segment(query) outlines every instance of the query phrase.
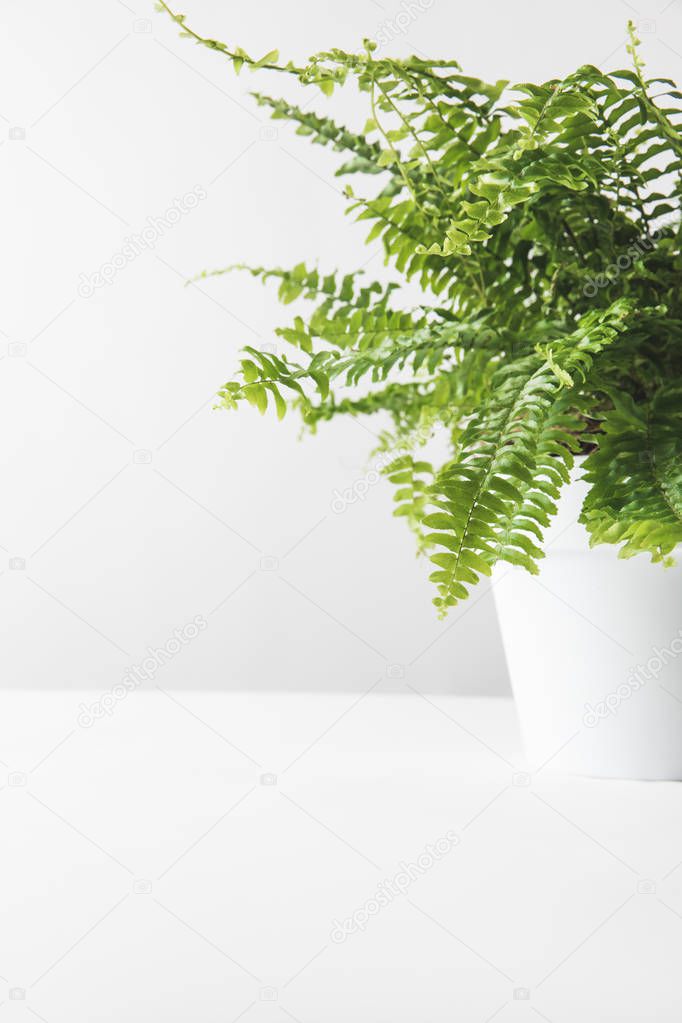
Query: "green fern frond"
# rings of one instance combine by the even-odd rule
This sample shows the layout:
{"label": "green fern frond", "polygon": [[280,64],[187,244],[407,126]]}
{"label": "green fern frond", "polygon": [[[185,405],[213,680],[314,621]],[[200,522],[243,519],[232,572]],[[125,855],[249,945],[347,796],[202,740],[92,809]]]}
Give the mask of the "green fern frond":
{"label": "green fern frond", "polygon": [[[161,6],[196,44],[212,50],[239,72],[269,70],[331,97],[348,82],[356,84],[367,107],[365,129],[357,133],[297,102],[255,93],[255,101],[311,140],[345,156],[339,174],[365,173],[362,196],[346,186],[349,208],[401,283],[368,281],[359,273],[325,275],[303,263],[292,268],[238,267],[276,286],[282,303],[308,302],[277,335],[297,356],[246,347],[239,371],[220,391],[220,404],[230,409],[246,400],[263,413],[272,406],[280,418],[292,407],[311,429],[332,417],[386,414],[390,428],[381,423],[381,454],[392,457],[386,472],[397,486],[397,514],[408,521],[434,564],[438,608],[444,613],[501,560],[537,572],[543,537],[577,453],[586,454],[585,471],[590,490],[581,516],[594,542],[617,544],[623,557],[644,553],[666,564],[682,541],[682,93],[670,79],[646,79],[634,28],[628,28],[632,68],[606,72],[586,64],[564,77],[538,83],[485,82],[463,73],[457,61],[391,57],[369,40],[358,54],[331,48],[299,63],[281,61],[275,50],[258,57],[200,34],[162,1]],[[448,460],[435,469],[421,456],[424,445],[439,429],[446,432]],[[407,311],[401,288],[407,282],[421,287],[424,303]]]}
{"label": "green fern frond", "polygon": [[381,166],[382,150],[378,143],[368,141],[365,136],[353,132],[329,118],[304,109],[297,105],[253,91],[252,95],[260,106],[269,108],[273,120],[288,120],[297,125],[296,133],[309,138],[311,142],[332,147],[335,151],[353,153],[352,159],[336,171],[337,176],[346,174],[357,173],[379,174],[385,171],[385,167]]}
{"label": "green fern frond", "polygon": [[581,420],[571,411],[570,394],[574,376],[585,382],[595,357],[623,331],[631,307],[620,302],[605,314],[592,314],[575,332],[555,342],[551,359],[538,354],[501,366],[491,380],[491,397],[471,421],[460,438],[461,454],[440,472],[432,490],[431,503],[435,509],[423,522],[438,531],[427,535],[427,541],[444,549],[430,557],[438,569],[430,576],[440,592],[434,602],[441,612],[468,595],[468,586],[475,585],[482,574],[489,575],[498,559],[522,566],[535,574],[538,560],[544,555],[537,543],[554,512],[562,484],[568,481]]}
{"label": "green fern frond", "polygon": [[415,460],[411,454],[403,454],[392,461],[385,467],[384,472],[389,481],[396,487],[394,495],[395,508],[393,512],[394,516],[404,518],[416,537],[418,552],[424,552],[428,546],[424,535],[423,520],[428,504],[428,496],[434,473],[432,463],[422,460]]}
{"label": "green fern frond", "polygon": [[592,544],[607,543],[620,545],[619,556],[629,557],[642,552],[650,554],[653,561],[664,561],[682,541],[682,389],[679,384],[661,387],[647,403],[637,405],[628,395],[620,395],[617,404],[604,418],[598,448],[585,460],[585,478],[591,485],[580,520],[590,532]]}

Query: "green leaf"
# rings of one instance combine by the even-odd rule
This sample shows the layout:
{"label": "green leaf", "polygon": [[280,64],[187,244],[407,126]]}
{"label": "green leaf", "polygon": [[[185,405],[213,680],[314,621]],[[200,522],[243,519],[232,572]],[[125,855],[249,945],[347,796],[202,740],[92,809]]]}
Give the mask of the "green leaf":
{"label": "green leaf", "polygon": [[[352,123],[365,124],[362,132],[277,96],[254,94],[255,103],[300,136],[339,155],[337,175],[355,175],[353,187],[337,188],[372,249],[340,271],[325,274],[304,261],[291,268],[239,267],[257,279],[274,284],[280,302],[293,307],[291,319],[276,331],[277,349],[245,347],[237,372],[219,391],[219,405],[230,410],[246,400],[264,413],[270,401],[279,417],[294,409],[312,432],[337,416],[350,416],[377,438],[376,456],[395,492],[394,514],[413,529],[419,552],[429,554],[438,612],[444,614],[501,560],[537,573],[546,529],[580,455],[588,490],[581,516],[593,543],[612,543],[626,559],[643,554],[666,566],[682,545],[682,231],[682,91],[670,79],[647,79],[634,26],[627,29],[631,68],[607,72],[588,64],[543,82],[486,82],[463,73],[455,60],[390,55],[369,39],[357,54],[334,47],[299,63],[282,64],[276,50],[255,61],[242,48],[200,35],[168,11],[181,32],[240,70],[246,62],[256,73],[275,65],[279,75],[332,97],[336,86],[358,85]],[[321,230],[312,196],[303,220],[275,242],[304,249]],[[387,268],[379,282],[351,270],[380,255]],[[224,277],[224,308],[236,308],[240,285]],[[274,202],[290,203],[272,178]],[[325,241],[345,253],[343,239],[334,234]],[[297,362],[282,352],[294,345]],[[200,277],[223,276],[230,267]]]}

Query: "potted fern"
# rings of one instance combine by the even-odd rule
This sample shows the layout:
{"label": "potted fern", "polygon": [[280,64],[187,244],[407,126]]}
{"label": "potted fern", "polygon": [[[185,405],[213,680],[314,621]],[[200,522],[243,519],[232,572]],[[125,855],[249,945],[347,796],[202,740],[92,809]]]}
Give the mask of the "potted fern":
{"label": "potted fern", "polygon": [[[368,120],[359,132],[303,107],[258,91],[254,99],[275,118],[290,121],[298,133],[343,154],[338,176],[363,182],[345,187],[350,209],[370,227],[368,241],[380,244],[396,279],[386,285],[355,274],[324,273],[304,262],[290,269],[241,268],[277,286],[282,302],[307,301],[313,310],[278,331],[290,355],[245,348],[238,372],[220,391],[221,406],[231,410],[244,401],[280,417],[293,409],[311,430],[335,416],[384,415],[392,425],[382,434],[387,478],[396,486],[396,514],[405,517],[430,564],[437,610],[442,616],[491,573],[521,725],[531,759],[545,762],[561,751],[563,767],[586,773],[647,778],[682,778],[682,704],[674,687],[682,672],[682,571],[672,563],[682,539],[682,324],[680,226],[682,96],[670,79],[646,79],[633,26],[629,25],[631,68],[606,73],[591,65],[544,84],[487,83],[464,74],[455,60],[397,59],[380,55],[370,40],[358,54],[332,49],[299,64],[281,62],[276,50],[257,60],[241,49],[202,36],[161,3],[189,38],[213,51],[235,68],[289,76],[327,96],[353,82],[366,100]],[[424,302],[410,311],[401,305],[400,281],[418,281]],[[449,440],[445,464],[432,464],[428,441],[437,431]]]}

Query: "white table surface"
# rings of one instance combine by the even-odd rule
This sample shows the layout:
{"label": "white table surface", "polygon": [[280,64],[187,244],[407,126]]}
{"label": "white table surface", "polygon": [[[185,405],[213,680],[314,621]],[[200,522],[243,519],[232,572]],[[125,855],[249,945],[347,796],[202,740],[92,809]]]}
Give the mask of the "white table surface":
{"label": "white table surface", "polygon": [[[4,693],[0,698],[0,753],[8,779],[0,794],[1,1021],[219,1023],[295,1020],[301,1023],[475,1023],[549,1020],[553,1023],[680,1020],[682,1008],[679,966],[682,945],[682,802],[679,785],[570,779],[555,771],[561,758],[534,774],[524,765],[511,701],[382,692],[382,682],[365,697],[138,690],[117,703],[112,714],[85,729],[77,724],[78,704],[96,693]],[[456,844],[411,881],[357,932],[332,941],[333,920],[349,920],[388,882],[447,832],[456,832]]]}

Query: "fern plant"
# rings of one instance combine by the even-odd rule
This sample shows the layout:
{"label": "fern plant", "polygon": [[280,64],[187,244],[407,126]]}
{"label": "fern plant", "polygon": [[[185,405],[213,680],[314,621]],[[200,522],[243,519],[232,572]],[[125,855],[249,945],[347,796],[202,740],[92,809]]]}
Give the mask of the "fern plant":
{"label": "fern plant", "polygon": [[[306,301],[312,311],[278,331],[290,355],[245,348],[237,376],[220,390],[221,405],[230,410],[243,401],[282,417],[293,408],[311,429],[334,416],[387,413],[393,426],[382,434],[383,450],[397,453],[384,470],[396,487],[397,513],[407,519],[434,565],[435,603],[443,614],[501,560],[537,573],[544,533],[578,455],[590,488],[581,516],[593,543],[615,543],[623,557],[644,554],[666,564],[682,538],[682,262],[679,209],[682,186],[682,95],[669,79],[646,79],[633,25],[629,25],[631,68],[606,73],[591,65],[542,84],[487,83],[464,74],[456,61],[380,57],[369,40],[358,54],[335,49],[316,54],[303,64],[282,63],[276,50],[257,60],[241,49],[200,35],[161,2],[185,35],[242,70],[277,72],[329,95],[354,82],[368,105],[365,129],[354,132],[331,119],[260,91],[254,101],[316,143],[341,153],[338,175],[363,181],[345,188],[350,210],[370,227],[367,242],[379,244],[397,279],[394,283],[367,282],[360,273],[323,273],[303,262],[291,268],[236,267],[277,286],[281,302]],[[436,430],[446,430],[451,452],[445,464],[433,466],[418,451]],[[422,306],[407,311],[401,303],[401,282],[417,280],[424,295]]]}

